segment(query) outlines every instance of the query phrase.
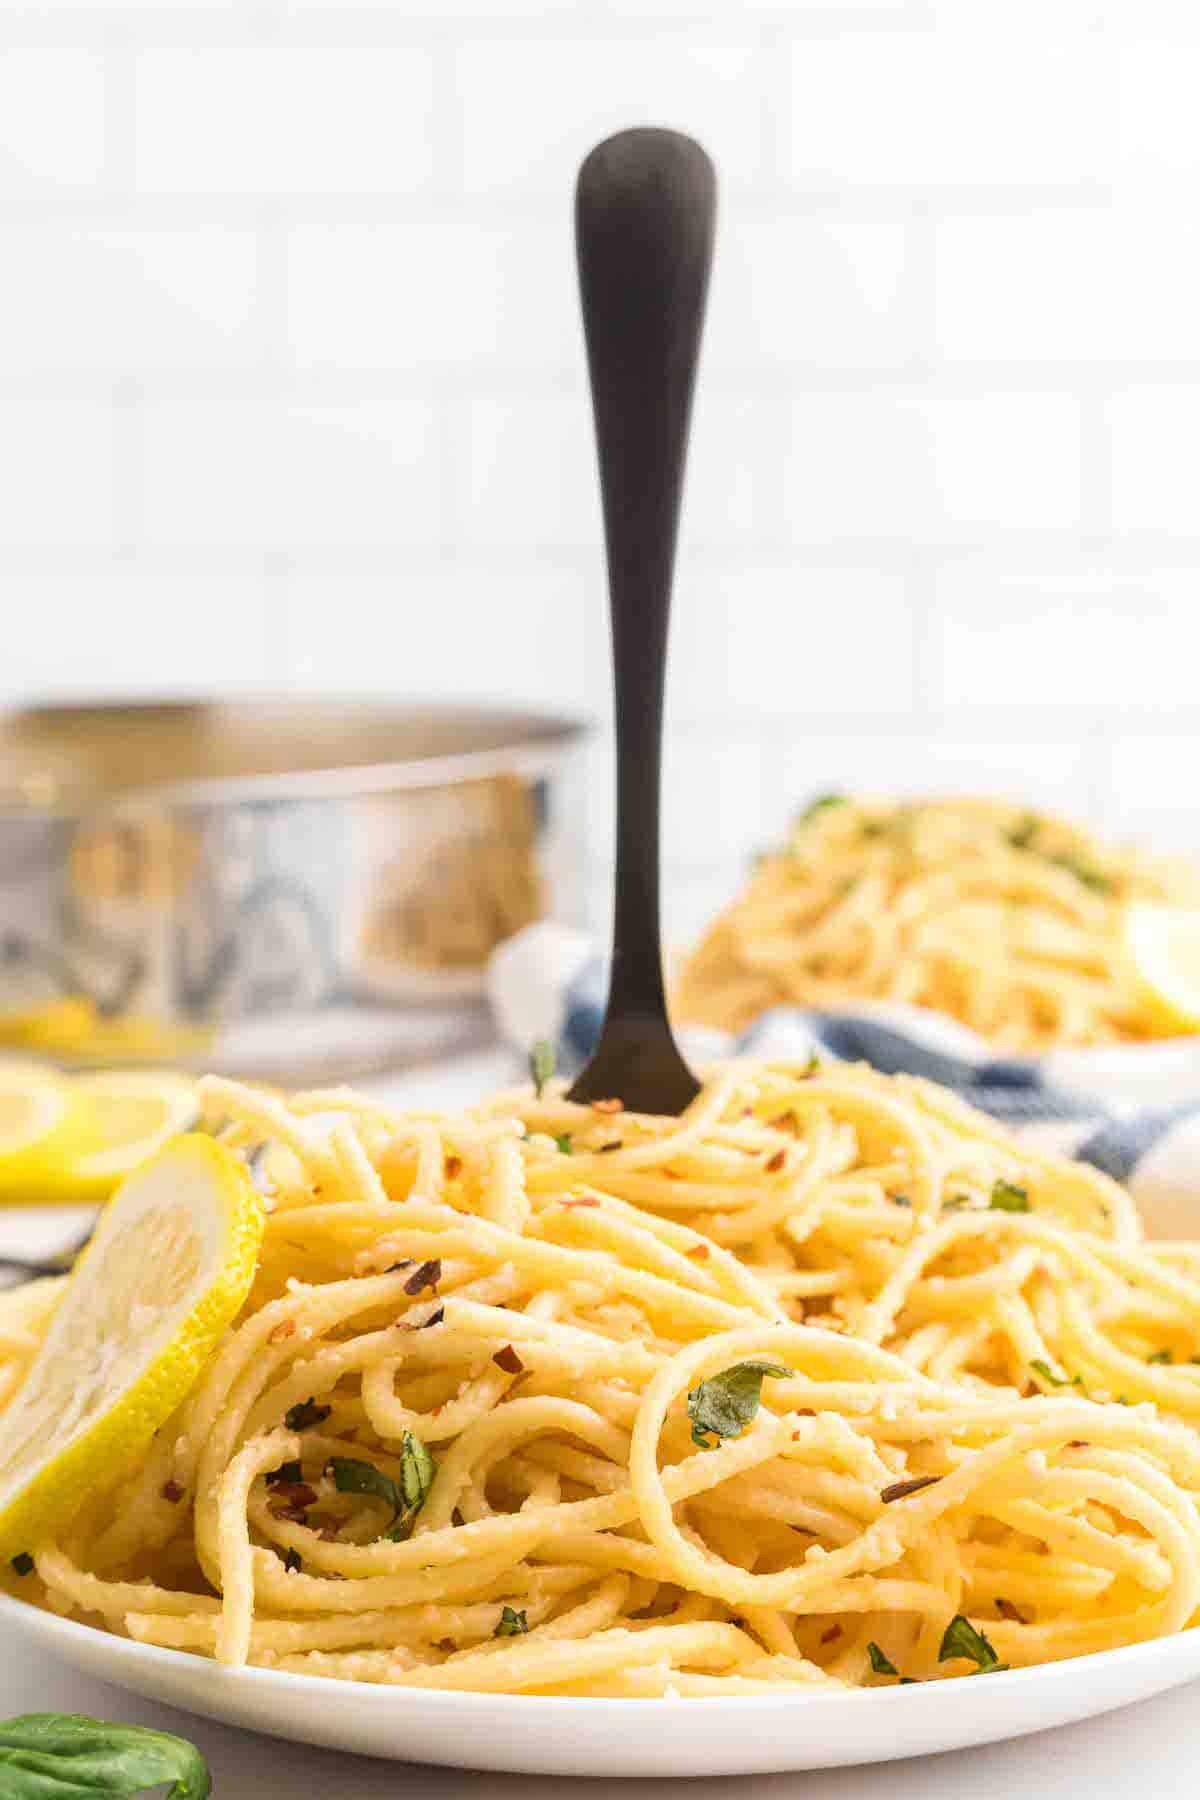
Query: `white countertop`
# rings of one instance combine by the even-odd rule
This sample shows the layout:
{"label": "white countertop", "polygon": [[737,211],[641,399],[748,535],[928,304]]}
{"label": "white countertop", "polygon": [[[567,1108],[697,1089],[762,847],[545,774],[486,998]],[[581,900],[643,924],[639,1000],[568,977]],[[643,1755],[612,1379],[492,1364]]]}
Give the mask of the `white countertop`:
{"label": "white countertop", "polygon": [[[1092,1721],[993,1747],[870,1767],[754,1778],[758,1800],[930,1800],[994,1800],[1023,1793],[1037,1800],[1130,1800],[1185,1791],[1200,1758],[1200,1682]],[[290,1800],[310,1794],[345,1800],[393,1800],[402,1787],[416,1781],[423,1799],[490,1800],[588,1800],[603,1793],[603,1783],[403,1768],[263,1738],[170,1711],[79,1675],[23,1644],[18,1655],[0,1654],[0,1719],[27,1711],[71,1711],[150,1724],[192,1738],[210,1759],[217,1800]],[[515,1077],[511,1060],[499,1051],[373,1086],[398,1103],[456,1103]],[[0,1218],[0,1251],[23,1243],[45,1248],[70,1239],[72,1229],[62,1216],[9,1213]],[[729,1800],[746,1792],[745,1779],[720,1778],[670,1784],[689,1800]],[[611,1784],[620,1800],[658,1799],[668,1789],[665,1782],[633,1781]]]}

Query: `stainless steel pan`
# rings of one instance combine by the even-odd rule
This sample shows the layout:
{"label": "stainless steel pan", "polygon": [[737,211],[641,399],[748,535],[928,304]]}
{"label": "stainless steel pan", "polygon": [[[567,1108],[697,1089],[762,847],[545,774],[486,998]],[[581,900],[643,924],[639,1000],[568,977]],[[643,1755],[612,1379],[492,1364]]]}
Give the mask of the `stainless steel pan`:
{"label": "stainless steel pan", "polygon": [[564,720],[488,709],[268,699],[37,708],[0,715],[0,1042],[71,1060],[132,1062],[155,1058],[295,1076],[382,1066],[480,1037],[482,967],[493,945],[539,915],[573,909],[571,855],[562,828],[564,766],[581,728]]}

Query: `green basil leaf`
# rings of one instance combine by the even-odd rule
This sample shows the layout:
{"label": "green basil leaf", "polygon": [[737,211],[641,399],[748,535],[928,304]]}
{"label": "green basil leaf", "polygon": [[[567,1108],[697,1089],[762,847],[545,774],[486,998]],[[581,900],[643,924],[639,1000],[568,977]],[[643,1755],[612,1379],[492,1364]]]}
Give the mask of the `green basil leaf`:
{"label": "green basil leaf", "polygon": [[998,1178],[994,1183],[989,1202],[989,1208],[1014,1213],[1025,1213],[1031,1211],[1027,1190],[1022,1187],[1003,1178]]}
{"label": "green basil leaf", "polygon": [[939,1652],[939,1661],[943,1662],[958,1657],[970,1659],[976,1663],[978,1672],[998,1672],[1008,1666],[1000,1663],[993,1646],[984,1634],[972,1625],[966,1617],[960,1614],[951,1620],[944,1633]]}
{"label": "green basil leaf", "polygon": [[871,1669],[874,1673],[892,1676],[898,1676],[900,1672],[875,1642],[871,1641],[867,1646]]}
{"label": "green basil leaf", "polygon": [[529,1068],[536,1095],[540,1100],[546,1085],[553,1076],[556,1068],[556,1055],[554,1045],[548,1040],[542,1039],[533,1044],[529,1058]]}
{"label": "green basil leaf", "polygon": [[573,1149],[572,1138],[571,1134],[555,1135],[554,1141],[559,1152],[565,1155],[573,1155]]}
{"label": "green basil leaf", "polygon": [[0,1793],[8,1800],[128,1800],[144,1791],[170,1783],[168,1800],[206,1800],[212,1788],[205,1760],[191,1743],[174,1735],[142,1727],[101,1721],[81,1715],[35,1712],[0,1723]]}
{"label": "green basil leaf", "polygon": [[790,1376],[795,1372],[786,1366],[755,1360],[737,1364],[702,1382],[687,1394],[687,1414],[692,1423],[692,1440],[703,1450],[717,1447],[710,1440],[737,1436],[750,1424],[759,1409],[763,1379],[768,1376],[778,1378]]}
{"label": "green basil leaf", "polygon": [[493,1633],[496,1638],[521,1635],[530,1631],[525,1610],[516,1611],[510,1605],[504,1605],[500,1619]]}

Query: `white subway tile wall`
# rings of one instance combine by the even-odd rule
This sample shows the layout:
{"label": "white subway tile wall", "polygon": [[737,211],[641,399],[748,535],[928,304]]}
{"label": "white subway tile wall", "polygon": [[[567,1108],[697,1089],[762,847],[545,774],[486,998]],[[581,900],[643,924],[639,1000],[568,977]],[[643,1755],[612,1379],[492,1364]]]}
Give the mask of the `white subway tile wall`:
{"label": "white subway tile wall", "polygon": [[574,166],[593,140],[619,126],[656,121],[694,131],[721,166],[722,214],[678,580],[665,811],[669,929],[693,931],[807,792],[841,786],[979,788],[1023,796],[1200,849],[1192,776],[1200,747],[1200,214],[1200,9],[1180,0],[518,0],[10,0],[0,12],[0,608],[6,625],[0,700],[241,687],[461,695],[557,708],[599,721],[575,789],[573,828],[602,917],[612,823],[607,649],[599,517],[569,224]]}

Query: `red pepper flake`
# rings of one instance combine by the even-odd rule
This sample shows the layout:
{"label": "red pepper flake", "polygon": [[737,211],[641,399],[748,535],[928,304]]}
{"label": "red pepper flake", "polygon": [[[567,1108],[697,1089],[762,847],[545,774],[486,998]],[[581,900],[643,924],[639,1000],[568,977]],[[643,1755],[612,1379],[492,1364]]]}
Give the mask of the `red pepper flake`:
{"label": "red pepper flake", "polygon": [[1067,1445],[1068,1448],[1075,1449],[1082,1449],[1090,1447],[1090,1441],[1086,1440],[1070,1440]]}
{"label": "red pepper flake", "polygon": [[409,1295],[416,1295],[426,1288],[435,1289],[441,1278],[442,1266],[440,1259],[432,1259],[420,1264],[404,1285],[404,1292]]}
{"label": "red pepper flake", "polygon": [[296,1324],[294,1319],[288,1318],[281,1321],[273,1328],[268,1337],[268,1344],[276,1344],[285,1341],[294,1335],[296,1330]]}
{"label": "red pepper flake", "polygon": [[161,1491],[162,1497],[171,1504],[178,1504],[184,1497],[185,1489],[173,1479],[170,1479],[163,1484]]}
{"label": "red pepper flake", "polygon": [[268,1509],[271,1516],[281,1521],[304,1525],[308,1523],[307,1513],[303,1507],[277,1503],[271,1505]]}
{"label": "red pepper flake", "polygon": [[461,1173],[463,1166],[462,1160],[458,1155],[450,1154],[445,1159],[445,1174],[448,1179],[456,1179]]}
{"label": "red pepper flake", "polygon": [[273,1490],[278,1504],[301,1509],[314,1505],[318,1498],[317,1492],[310,1484],[303,1482],[278,1484]]}
{"label": "red pepper flake", "polygon": [[448,1655],[456,1654],[458,1646],[455,1640],[446,1638],[434,1642],[434,1648]]}
{"label": "red pepper flake", "polygon": [[786,1133],[794,1137],[799,1136],[799,1120],[794,1112],[785,1112],[769,1122],[772,1129]]}
{"label": "red pepper flake", "polygon": [[609,1116],[621,1113],[624,1109],[624,1104],[622,1100],[617,1098],[595,1100],[591,1103],[592,1109],[596,1113]]}
{"label": "red pepper flake", "polygon": [[620,1150],[623,1146],[623,1141],[618,1138],[597,1147],[596,1154],[602,1154]]}
{"label": "red pepper flake", "polygon": [[778,1173],[785,1167],[787,1159],[787,1150],[781,1147],[767,1161],[764,1166],[766,1173]]}
{"label": "red pepper flake", "polygon": [[898,1482],[890,1485],[881,1491],[880,1498],[885,1505],[909,1496],[939,1481],[942,1477],[930,1475]]}
{"label": "red pepper flake", "polygon": [[710,1246],[705,1243],[701,1243],[690,1248],[687,1253],[689,1258],[700,1261],[707,1261],[710,1255]]}
{"label": "red pepper flake", "polygon": [[525,1366],[512,1344],[506,1344],[501,1349],[494,1353],[492,1360],[503,1371],[514,1375],[522,1372]]}
{"label": "red pepper flake", "polygon": [[443,1322],[445,1317],[445,1309],[442,1305],[432,1313],[415,1329],[426,1329],[439,1324]]}
{"label": "red pepper flake", "polygon": [[590,1208],[597,1208],[600,1204],[599,1200],[593,1197],[580,1197],[563,1199],[560,1204],[567,1209]]}
{"label": "red pepper flake", "polygon": [[842,1634],[843,1629],[840,1624],[834,1624],[823,1633],[819,1641],[823,1645],[835,1642]]}
{"label": "red pepper flake", "polygon": [[1028,1620],[1015,1605],[1006,1599],[998,1597],[995,1601],[996,1610],[1003,1619],[1021,1624],[1028,1624]]}

